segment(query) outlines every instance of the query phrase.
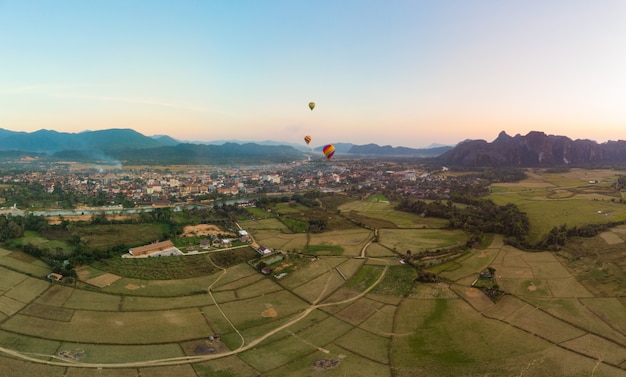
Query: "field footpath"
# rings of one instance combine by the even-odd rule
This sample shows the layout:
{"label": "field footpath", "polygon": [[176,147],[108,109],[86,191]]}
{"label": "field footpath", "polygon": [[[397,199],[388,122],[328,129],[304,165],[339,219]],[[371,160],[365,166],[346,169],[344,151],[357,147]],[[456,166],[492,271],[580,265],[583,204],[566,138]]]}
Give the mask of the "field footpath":
{"label": "field footpath", "polygon": [[[298,314],[291,320],[254,340],[246,344],[242,335],[219,307],[211,292],[211,287],[225,275],[226,271],[212,283],[208,290],[218,309],[229,323],[242,339],[242,343],[240,347],[234,350],[218,354],[197,356],[186,356],[137,362],[113,363],[108,364],[102,363],[85,363],[74,361],[64,359],[56,355],[35,354],[27,352],[20,352],[3,347],[0,347],[0,352],[22,360],[50,366],[99,369],[109,369],[130,368],[151,367],[172,366],[189,364],[212,360],[235,355],[248,350],[256,346],[273,335],[289,327],[307,317],[310,313],[319,308],[345,304],[359,299],[366,295],[381,282],[389,268],[389,264],[387,264],[378,278],[374,283],[362,292],[352,297],[340,301],[320,304],[315,303],[322,297],[326,287],[322,290],[317,300],[311,305]],[[35,357],[35,355],[41,357],[50,358],[54,360],[45,360]]]}
{"label": "field footpath", "polygon": [[[567,345],[579,339],[591,336],[599,338],[606,347],[623,350],[623,354],[626,355],[626,345],[568,320],[555,315],[543,308],[534,304],[524,297],[513,293],[506,294],[520,303],[519,307],[513,312],[505,316],[498,314],[497,304],[486,300],[486,295],[480,291],[481,296],[476,296],[469,294],[464,294],[457,287],[458,291],[453,289],[461,299],[473,308],[484,318],[500,322],[537,337],[557,347],[595,361],[598,365],[603,364],[626,371],[626,367],[623,361],[619,363],[608,361],[596,355],[591,354],[591,350],[579,349]],[[517,313],[525,310],[536,311],[552,322],[552,326],[558,326],[563,329],[569,329],[578,333],[570,338],[560,339],[553,334],[546,334],[549,328],[532,327],[517,318]],[[497,261],[507,252],[500,236],[496,236],[488,249],[498,249],[497,253],[492,256],[490,263]],[[465,289],[473,288],[465,282],[470,281],[471,275],[455,278],[452,284]],[[608,326],[612,327],[610,323],[600,317],[600,320]]]}

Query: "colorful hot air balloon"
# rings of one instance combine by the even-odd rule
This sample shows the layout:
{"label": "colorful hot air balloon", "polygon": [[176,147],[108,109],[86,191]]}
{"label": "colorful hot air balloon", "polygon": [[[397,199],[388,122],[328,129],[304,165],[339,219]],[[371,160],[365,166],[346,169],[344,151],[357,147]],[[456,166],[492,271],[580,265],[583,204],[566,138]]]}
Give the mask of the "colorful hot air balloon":
{"label": "colorful hot air balloon", "polygon": [[309,104],[308,105],[311,111],[315,108],[315,103],[313,102],[309,102]]}
{"label": "colorful hot air balloon", "polygon": [[311,142],[312,139],[311,136],[307,135],[304,137],[304,141],[305,141],[307,145]]}
{"label": "colorful hot air balloon", "polygon": [[335,152],[335,147],[331,144],[330,144],[323,147],[323,152],[326,157],[328,160],[332,159],[333,156]]}

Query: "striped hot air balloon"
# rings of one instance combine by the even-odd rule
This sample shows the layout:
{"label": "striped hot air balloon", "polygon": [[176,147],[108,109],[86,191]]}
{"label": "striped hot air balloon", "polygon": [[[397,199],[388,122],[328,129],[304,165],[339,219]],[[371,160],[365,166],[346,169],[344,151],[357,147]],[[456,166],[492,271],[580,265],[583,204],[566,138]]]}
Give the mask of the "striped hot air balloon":
{"label": "striped hot air balloon", "polygon": [[330,144],[323,147],[323,152],[327,159],[330,160],[334,155],[335,151],[335,147],[331,144]]}
{"label": "striped hot air balloon", "polygon": [[305,141],[307,145],[311,142],[312,139],[311,136],[307,135],[304,137],[304,141]]}

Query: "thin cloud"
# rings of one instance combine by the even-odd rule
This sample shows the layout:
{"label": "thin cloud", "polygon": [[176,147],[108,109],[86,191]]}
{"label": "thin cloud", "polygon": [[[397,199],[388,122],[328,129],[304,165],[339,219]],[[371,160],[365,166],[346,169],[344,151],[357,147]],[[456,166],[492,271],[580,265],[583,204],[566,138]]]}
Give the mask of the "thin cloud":
{"label": "thin cloud", "polygon": [[167,102],[151,99],[127,97],[107,96],[74,95],[57,93],[50,95],[54,97],[67,98],[84,99],[98,101],[119,102],[135,104],[139,104],[162,107],[198,112],[207,112],[206,109],[193,106]]}
{"label": "thin cloud", "polygon": [[94,85],[83,83],[68,83],[64,84],[42,84],[24,85],[0,90],[0,95],[25,94],[31,94],[50,95],[50,93],[55,91],[68,89],[89,87]]}

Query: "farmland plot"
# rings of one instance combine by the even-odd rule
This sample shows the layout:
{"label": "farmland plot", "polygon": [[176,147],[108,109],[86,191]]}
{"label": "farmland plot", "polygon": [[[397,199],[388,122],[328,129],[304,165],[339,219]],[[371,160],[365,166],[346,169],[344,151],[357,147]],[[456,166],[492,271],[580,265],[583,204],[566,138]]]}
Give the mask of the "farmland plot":
{"label": "farmland plot", "polygon": [[0,279],[0,295],[10,290],[17,285],[26,279],[27,279],[27,276],[21,273],[13,271],[4,267],[0,267],[0,276],[2,276],[2,279]]}
{"label": "farmland plot", "polygon": [[64,342],[63,342],[58,349],[57,353],[64,351],[71,352],[79,351],[77,361],[92,363],[120,363],[145,360],[154,360],[158,359],[184,356],[180,347],[177,343],[150,345],[105,345]]}
{"label": "farmland plot", "polygon": [[154,297],[130,296],[125,296],[120,305],[120,310],[125,311],[139,311],[162,310],[169,310],[195,307],[214,304],[207,294],[203,294],[201,295],[196,295],[164,298]]}
{"label": "farmland plot", "polygon": [[193,366],[199,376],[218,376],[222,375],[225,377],[229,376],[246,377],[258,377],[260,372],[246,364],[243,360],[237,356],[230,356],[195,364]]}
{"label": "farmland plot", "polygon": [[50,284],[49,282],[39,279],[31,278],[29,277],[16,285],[11,289],[4,294],[4,296],[12,298],[23,303],[27,303],[33,300],[37,297],[47,289],[49,288]]}
{"label": "farmland plot", "polygon": [[278,292],[264,295],[221,304],[220,307],[224,312],[229,320],[233,323],[236,328],[244,328],[256,326],[271,321],[289,316],[300,311],[305,307],[305,303],[299,298],[288,291],[283,290]]}
{"label": "farmland plot", "polygon": [[113,312],[75,311],[70,322],[64,322],[49,320],[17,314],[2,324],[1,328],[7,330],[33,336],[40,336],[48,339],[92,343],[129,344],[144,344],[163,343],[208,336],[212,333],[198,308],[163,311],[135,312]]}
{"label": "farmland plot", "polygon": [[56,284],[50,286],[47,290],[36,299],[35,302],[44,305],[55,306],[62,307],[69,298],[74,292],[75,290],[72,288]]}
{"label": "farmland plot", "polygon": [[390,342],[388,338],[379,336],[368,332],[358,328],[355,328],[347,334],[336,341],[334,343],[356,354],[385,365],[389,364],[388,351]]}
{"label": "farmland plot", "polygon": [[414,254],[420,251],[446,248],[462,245],[467,241],[468,235],[461,231],[455,230],[410,229],[381,229],[379,232],[379,243],[392,250],[403,253],[407,250],[411,250]]}
{"label": "farmland plot", "polygon": [[311,235],[309,245],[340,245],[344,251],[343,256],[356,256],[360,254],[362,248],[369,240],[373,236],[373,232],[365,229],[349,229],[351,230],[334,231]]}
{"label": "farmland plot", "polygon": [[289,289],[292,289],[309,282],[315,278],[327,273],[334,268],[344,262],[347,258],[337,257],[321,257],[315,259],[308,264],[291,273],[286,277],[280,281],[281,285],[282,285]]}
{"label": "farmland plot", "polygon": [[332,377],[337,377],[348,376],[358,371],[358,375],[376,377],[390,377],[392,376],[389,366],[363,357],[351,352],[340,346],[333,344],[329,344],[323,348],[329,353],[317,351],[311,352],[307,356],[295,359],[290,363],[280,367],[271,371],[271,376],[282,377],[302,376],[311,377],[315,377],[321,375]]}
{"label": "farmland plot", "polygon": [[5,266],[12,270],[18,271],[32,276],[41,277],[45,277],[50,271],[50,267],[42,261],[25,253],[19,252],[14,252],[0,257],[0,266]]}

